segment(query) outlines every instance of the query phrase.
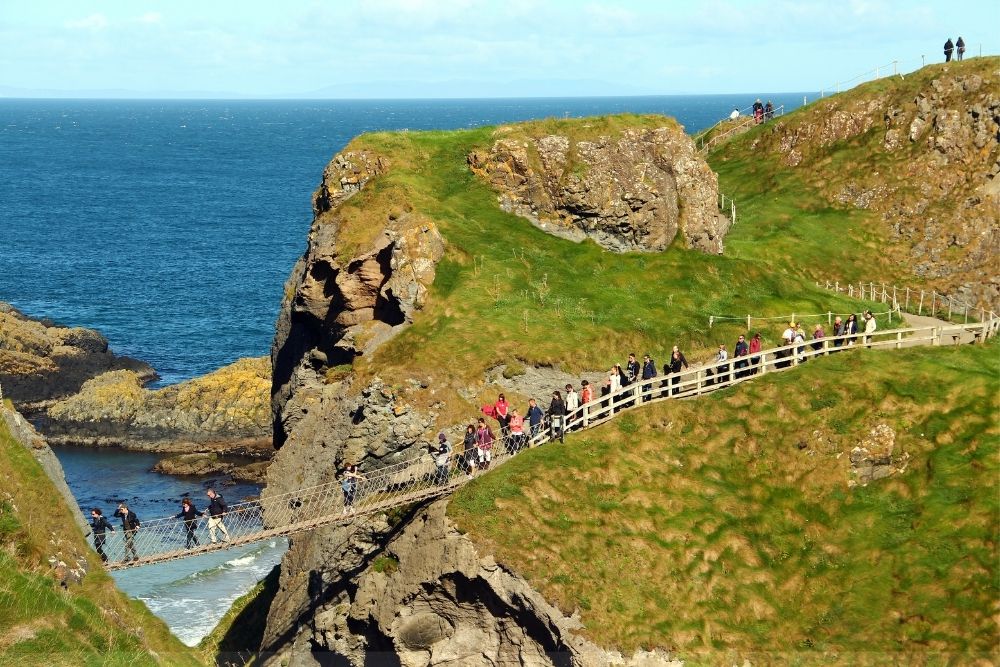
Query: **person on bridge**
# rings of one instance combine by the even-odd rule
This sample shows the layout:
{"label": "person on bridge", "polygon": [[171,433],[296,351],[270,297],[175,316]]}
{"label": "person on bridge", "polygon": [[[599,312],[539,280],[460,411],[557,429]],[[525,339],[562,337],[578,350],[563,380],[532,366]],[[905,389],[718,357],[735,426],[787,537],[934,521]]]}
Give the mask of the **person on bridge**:
{"label": "person on bridge", "polygon": [[506,400],[504,394],[500,393],[498,399],[494,405],[493,417],[498,421],[500,427],[501,437],[505,437],[509,434],[510,406]]}
{"label": "person on bridge", "polygon": [[[635,353],[629,353],[625,371],[625,379],[622,385],[632,385],[639,379],[641,370],[639,362],[637,361]],[[634,398],[638,392],[638,388],[634,388],[627,392],[629,396]],[[634,400],[628,403],[626,407],[632,407],[634,404]]]}
{"label": "person on bridge", "polygon": [[821,323],[816,323],[812,337],[814,341],[811,345],[814,351],[819,351],[823,348],[823,344],[822,340],[825,336],[825,332]]}
{"label": "person on bridge", "polygon": [[524,419],[520,414],[517,408],[512,408],[510,422],[510,431],[512,442],[512,452],[517,453],[526,447],[527,437],[524,431]]}
{"label": "person on bridge", "polygon": [[846,336],[847,346],[853,346],[855,342],[858,329],[858,324],[856,315],[852,313],[848,315],[847,321],[844,324],[843,334]]}
{"label": "person on bridge", "polygon": [[587,427],[589,424],[589,409],[588,404],[594,400],[594,391],[588,380],[584,379],[582,383],[581,397],[580,397],[582,408],[583,427]]}
{"label": "person on bridge", "polygon": [[566,406],[560,393],[557,389],[553,393],[548,412],[550,420],[551,436],[553,440],[557,437],[564,442],[566,411]]}
{"label": "person on bridge", "polygon": [[114,532],[114,528],[103,515],[102,509],[96,508],[91,508],[91,527],[94,539],[94,543],[95,549],[103,562],[107,562],[108,558],[103,549],[106,541],[106,531]]}
{"label": "person on bridge", "polygon": [[956,50],[956,61],[962,61],[966,48],[965,42],[961,36],[959,36],[955,44]]}
{"label": "person on bridge", "polygon": [[475,471],[477,455],[477,450],[476,427],[472,424],[468,424],[464,436],[463,442],[464,448],[463,455],[460,460],[459,465],[468,477],[471,477]]}
{"label": "person on bridge", "polygon": [[181,511],[174,518],[183,519],[186,532],[186,549],[192,548],[192,544],[195,546],[201,546],[195,533],[198,517],[202,516],[189,498],[183,498]]}
{"label": "person on bridge", "polygon": [[140,523],[135,512],[129,509],[127,503],[121,502],[113,516],[120,517],[123,531],[125,550],[125,557],[124,562],[128,562],[131,560],[138,560],[138,555],[135,548],[134,541],[135,534],[140,526]]}
{"label": "person on bridge", "polygon": [[838,338],[844,333],[844,324],[840,316],[836,316],[834,320],[833,329],[833,335],[835,338],[834,347],[840,348],[843,344],[843,340]]}
{"label": "person on bridge", "polygon": [[677,395],[679,390],[678,386],[683,363],[682,359],[682,355],[679,350],[675,350],[672,354],[669,366],[665,366],[664,373],[670,375],[670,381],[672,388],[671,395]]}
{"label": "person on bridge", "polygon": [[437,447],[431,447],[430,450],[434,457],[436,469],[435,482],[438,485],[444,485],[449,481],[450,463],[452,448],[445,433],[441,432],[438,436],[438,443]]}
{"label": "person on bridge", "polygon": [[346,514],[353,511],[353,504],[357,495],[358,482],[366,479],[359,471],[357,464],[347,462],[342,472],[341,481],[341,486],[344,497],[344,506],[343,513]]}
{"label": "person on bridge", "polygon": [[950,62],[954,48],[951,38],[948,38],[944,45],[944,50],[945,62]]}
{"label": "person on bridge", "polygon": [[760,332],[756,332],[749,342],[749,353],[751,356],[751,374],[757,374],[761,360],[762,340]]}
{"label": "person on bridge", "polygon": [[487,470],[492,459],[492,450],[495,437],[490,427],[486,424],[485,418],[478,418],[478,424],[476,432],[476,439],[478,451],[479,469],[483,470]]}
{"label": "person on bridge", "polygon": [[741,378],[746,377],[747,373],[746,369],[748,365],[748,361],[742,358],[748,356],[749,352],[749,348],[744,335],[739,335],[734,351],[734,357],[736,360],[734,363],[735,374],[736,378]]}
{"label": "person on bridge", "polygon": [[540,431],[544,416],[544,412],[537,404],[536,399],[532,398],[529,401],[529,407],[526,414],[529,422],[531,440],[534,439]]}
{"label": "person on bridge", "polygon": [[579,396],[570,383],[565,386],[566,391],[565,402],[567,416],[571,415],[579,406]]}
{"label": "person on bridge", "polygon": [[230,541],[230,537],[227,529],[223,521],[223,517],[228,511],[228,507],[223,497],[210,488],[206,492],[209,502],[208,512],[209,516],[208,522],[208,526],[211,543],[215,544],[217,542],[216,535],[216,530],[221,530],[225,541]]}
{"label": "person on bridge", "polygon": [[[657,373],[655,363],[647,353],[644,357],[641,375],[642,379],[646,381],[656,377]],[[652,382],[647,382],[642,385],[642,392],[644,393],[643,402],[651,401],[652,395],[649,393],[652,387]]]}

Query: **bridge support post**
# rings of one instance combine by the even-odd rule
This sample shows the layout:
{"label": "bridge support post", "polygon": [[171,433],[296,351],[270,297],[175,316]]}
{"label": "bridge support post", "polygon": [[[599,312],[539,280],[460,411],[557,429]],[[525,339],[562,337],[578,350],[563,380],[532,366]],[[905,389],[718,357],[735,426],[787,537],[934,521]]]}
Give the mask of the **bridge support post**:
{"label": "bridge support post", "polygon": [[932,327],[932,346],[940,346],[940,334],[939,327]]}
{"label": "bridge support post", "polygon": [[901,332],[897,332],[896,337],[896,346],[895,346],[897,350],[902,348],[902,332],[900,331]]}

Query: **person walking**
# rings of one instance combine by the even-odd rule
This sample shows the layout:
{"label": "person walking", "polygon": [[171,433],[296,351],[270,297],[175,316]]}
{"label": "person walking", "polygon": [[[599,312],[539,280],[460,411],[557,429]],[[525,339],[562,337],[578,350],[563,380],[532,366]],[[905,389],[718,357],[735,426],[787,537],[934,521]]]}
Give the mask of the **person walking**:
{"label": "person walking", "polygon": [[579,396],[570,383],[565,386],[566,392],[565,400],[567,420],[571,417],[575,416],[578,423],[579,423],[579,416],[573,414],[579,406]]}
{"label": "person walking", "polygon": [[961,36],[959,36],[955,44],[956,50],[956,61],[962,61],[963,59],[966,48],[965,42]]}
{"label": "person walking", "polygon": [[558,436],[561,442],[564,442],[565,424],[566,406],[559,390],[553,392],[548,411],[551,431],[550,436],[553,441]]}
{"label": "person walking", "polygon": [[856,339],[856,335],[858,331],[858,324],[856,314],[850,313],[844,325],[844,335],[847,336],[846,340],[849,347],[854,345]]}
{"label": "person walking", "polygon": [[502,438],[506,438],[509,434],[509,417],[510,405],[506,400],[504,394],[500,393],[498,399],[494,405],[493,417],[498,421]]}
{"label": "person walking", "polygon": [[876,319],[870,310],[869,310],[864,313],[865,324],[865,328],[864,330],[865,336],[864,340],[866,347],[871,347],[872,339],[877,327]]}
{"label": "person walking", "polygon": [[760,332],[755,332],[749,343],[749,353],[751,356],[751,373],[755,375],[758,372],[761,360],[762,341]]}
{"label": "person walking", "polygon": [[113,516],[120,518],[123,531],[125,552],[124,562],[128,562],[132,560],[138,561],[138,555],[134,543],[135,534],[140,526],[140,523],[135,512],[129,509],[127,503],[121,502]]}
{"label": "person walking", "polygon": [[114,532],[114,528],[107,520],[100,508],[91,508],[91,527],[94,540],[95,549],[102,561],[107,563],[108,557],[104,551],[104,547],[106,542],[106,531]]}
{"label": "person walking", "polygon": [[[625,374],[626,379],[622,385],[634,385],[640,376],[641,369],[634,352],[628,355],[628,360],[626,365]],[[627,392],[632,400],[638,392],[636,387]],[[633,407],[634,401],[630,400],[626,407]]]}
{"label": "person walking", "polygon": [[442,486],[448,482],[449,476],[450,461],[452,449],[451,445],[448,441],[445,433],[441,432],[438,436],[438,444],[436,447],[432,446],[430,450],[434,457],[436,469],[435,480],[435,485]]}
{"label": "person walking", "polygon": [[532,441],[536,438],[540,431],[544,416],[544,412],[537,404],[536,399],[532,398],[529,401],[529,407],[526,414],[529,422],[530,432],[530,437]]}
{"label": "person walking", "polygon": [[752,107],[753,115],[756,124],[760,124],[763,120],[764,114],[764,107],[759,98],[757,98]]}
{"label": "person walking", "polygon": [[464,446],[463,456],[460,460],[460,465],[467,476],[471,478],[475,471],[476,467],[476,461],[478,457],[477,451],[476,427],[472,424],[468,424],[463,439],[463,448]]}
{"label": "person walking", "polygon": [[836,316],[833,325],[834,347],[839,349],[843,344],[843,339],[839,338],[844,334],[844,324],[840,316]]}
{"label": "person walking", "polygon": [[673,345],[671,354],[677,353],[682,364],[684,369],[689,368],[689,365],[683,352],[679,348],[679,346]]}
{"label": "person walking", "polygon": [[944,49],[945,63],[950,62],[952,55],[954,47],[952,40],[948,38],[944,45]]}
{"label": "person walking", "polygon": [[796,346],[796,359],[800,362],[806,361],[805,354],[805,338],[801,323],[797,323],[795,327],[793,341]]}
{"label": "person walking", "polygon": [[621,397],[619,391],[623,385],[623,381],[624,375],[619,364],[615,364],[610,371],[608,380],[609,392],[609,404],[612,408],[612,412],[617,412],[618,408],[614,406],[620,401]]}
{"label": "person walking", "polygon": [[512,408],[510,420],[510,431],[512,442],[512,453],[517,453],[526,447],[526,435],[524,431],[524,419],[516,408]]}
{"label": "person walking", "polygon": [[479,469],[484,470],[488,470],[492,457],[492,450],[495,437],[491,429],[486,423],[484,418],[479,418],[476,433],[476,437],[478,452],[478,457]]}
{"label": "person walking", "polygon": [[[716,383],[724,383],[729,381],[729,365],[723,363],[715,368]],[[720,344],[716,357],[716,363],[725,362],[728,360],[728,353],[724,344]]]}
{"label": "person walking", "polygon": [[765,105],[764,110],[764,118],[765,122],[769,121],[773,119],[773,115],[774,109],[772,102],[768,100]]}
{"label": "person walking", "polygon": [[672,395],[677,395],[679,390],[678,386],[682,367],[682,354],[678,351],[673,351],[669,367],[669,372],[671,377]]}
{"label": "person walking", "polygon": [[201,546],[195,533],[198,517],[203,515],[196,509],[193,503],[189,498],[183,498],[181,512],[174,518],[183,519],[186,532],[186,549],[192,549],[192,544],[195,546]]}
{"label": "person walking", "polygon": [[[657,374],[655,362],[651,359],[650,355],[646,354],[644,356],[641,374],[644,381],[649,381],[656,377]],[[652,382],[645,382],[642,386],[643,402],[648,402],[652,397],[650,391],[652,387]]]}
{"label": "person walking", "polygon": [[209,516],[207,524],[211,543],[214,544],[217,542],[216,534],[220,530],[226,542],[230,542],[230,536],[222,517],[227,513],[229,509],[222,495],[210,488],[205,492],[209,500],[209,505],[207,511]]}
{"label": "person walking", "polygon": [[813,350],[819,352],[823,347],[823,339],[826,335],[821,323],[815,324],[815,327],[812,336],[814,342],[811,345]]}
{"label": "person walking", "polygon": [[593,387],[588,380],[582,380],[581,401],[583,423],[583,427],[586,428],[589,424],[589,418],[590,404],[594,399],[594,394]]}
{"label": "person walking", "polygon": [[734,349],[734,358],[737,360],[734,362],[735,376],[738,379],[745,377],[747,373],[746,369],[748,365],[748,360],[744,358],[749,355],[749,347],[745,339],[745,335],[739,335],[738,340]]}
{"label": "person walking", "polygon": [[358,484],[366,478],[360,472],[356,463],[346,462],[341,474],[341,486],[344,498],[344,503],[343,514],[347,514],[353,511],[353,506],[358,494]]}

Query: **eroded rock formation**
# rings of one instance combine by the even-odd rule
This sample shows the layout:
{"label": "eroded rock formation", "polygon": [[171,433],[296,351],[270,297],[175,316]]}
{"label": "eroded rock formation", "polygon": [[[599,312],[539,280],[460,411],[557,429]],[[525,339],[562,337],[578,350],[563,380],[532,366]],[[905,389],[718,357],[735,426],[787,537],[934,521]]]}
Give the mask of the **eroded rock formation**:
{"label": "eroded rock formation", "polygon": [[107,339],[97,332],[89,329],[61,326],[49,321],[27,317],[8,304],[0,302],[0,383],[6,396],[22,409],[33,410],[43,407],[53,401],[76,393],[88,379],[112,370],[127,370],[133,372],[143,383],[157,378],[155,371],[148,364],[126,357],[119,357],[110,351]]}
{"label": "eroded rock formation", "polygon": [[729,219],[718,211],[719,196],[717,178],[680,127],[666,126],[653,129],[626,129],[618,136],[606,136],[587,142],[560,135],[499,138],[489,151],[473,151],[467,159],[472,169],[485,177],[498,192],[498,201],[503,209],[524,217],[550,233],[578,240],[588,237],[612,251],[663,251],[679,233],[688,247],[711,253],[723,253],[723,240],[731,224]]}

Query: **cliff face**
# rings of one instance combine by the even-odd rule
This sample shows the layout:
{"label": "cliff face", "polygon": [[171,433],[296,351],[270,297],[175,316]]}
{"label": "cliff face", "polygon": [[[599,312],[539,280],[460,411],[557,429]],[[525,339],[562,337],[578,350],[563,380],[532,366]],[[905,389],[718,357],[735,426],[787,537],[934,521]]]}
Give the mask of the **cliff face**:
{"label": "cliff face", "polygon": [[876,212],[888,231],[890,243],[886,250],[929,285],[958,298],[995,309],[1000,307],[1000,275],[995,271],[1000,224],[1000,58],[983,58],[946,65],[929,66],[899,79],[882,80],[818,102],[792,116],[769,123],[744,146],[741,141],[720,150],[720,156],[755,155],[759,160],[781,164],[806,180],[832,204],[851,206]]}
{"label": "cliff face", "polygon": [[39,320],[27,317],[8,304],[0,302],[0,383],[6,396],[22,409],[34,409],[43,407],[53,401],[77,393],[87,379],[112,370],[127,370],[133,372],[144,383],[156,378],[156,372],[145,363],[131,358],[117,356],[109,350],[108,340],[94,330],[60,326],[46,320]]}
{"label": "cliff face", "polygon": [[698,153],[691,139],[675,124],[654,129],[626,130],[616,137],[604,136],[591,140],[576,140],[566,135],[516,136],[498,139],[489,151],[472,152],[467,159],[472,169],[486,178],[499,193],[498,200],[504,210],[523,216],[550,233],[578,240],[589,237],[610,251],[665,251],[679,233],[688,247],[720,255],[731,220],[718,212],[718,179]]}

